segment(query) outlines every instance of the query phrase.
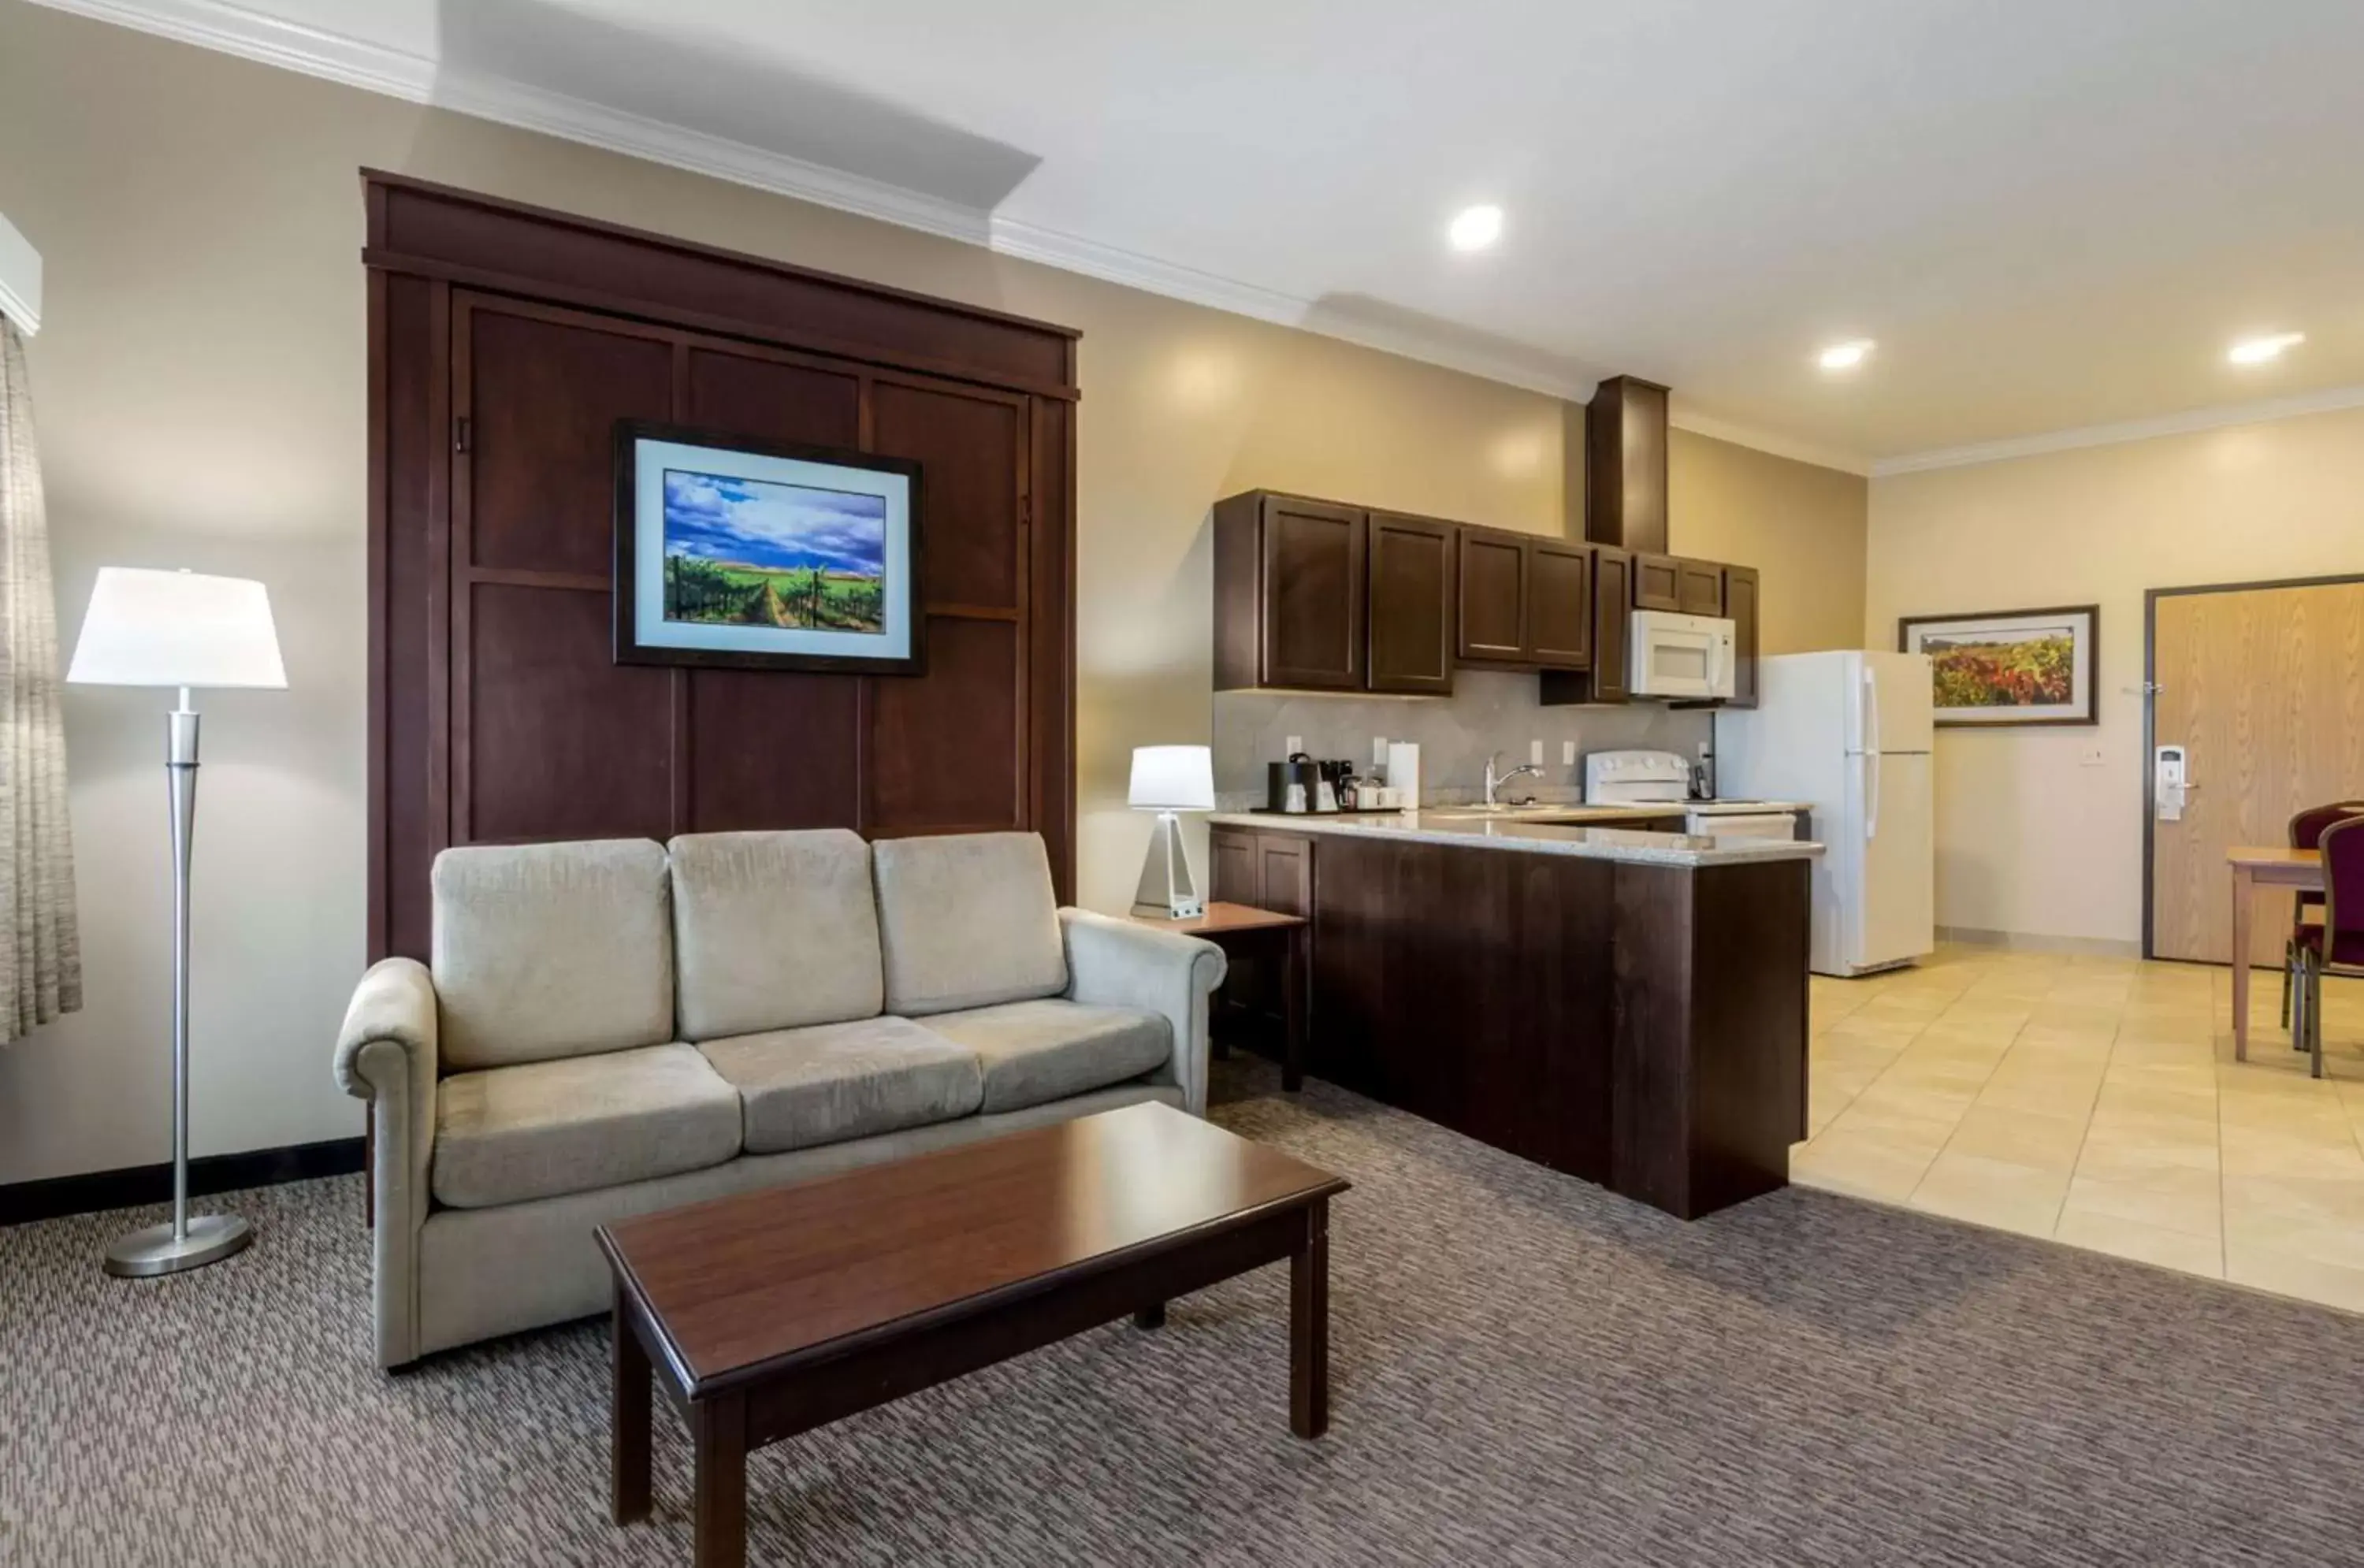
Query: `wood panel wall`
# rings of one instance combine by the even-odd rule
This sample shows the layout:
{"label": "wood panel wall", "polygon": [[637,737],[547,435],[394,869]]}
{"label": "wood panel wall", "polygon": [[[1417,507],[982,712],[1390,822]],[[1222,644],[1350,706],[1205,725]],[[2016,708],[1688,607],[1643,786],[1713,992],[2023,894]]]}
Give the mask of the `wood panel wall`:
{"label": "wood panel wall", "polygon": [[[429,866],[447,845],[838,825],[875,837],[1018,828],[1043,833],[1062,897],[1072,896],[1074,409],[1075,332],[364,170],[370,336],[371,953],[427,955]],[[915,677],[621,667],[612,660],[613,429],[625,417],[909,458],[923,464],[927,667]]]}

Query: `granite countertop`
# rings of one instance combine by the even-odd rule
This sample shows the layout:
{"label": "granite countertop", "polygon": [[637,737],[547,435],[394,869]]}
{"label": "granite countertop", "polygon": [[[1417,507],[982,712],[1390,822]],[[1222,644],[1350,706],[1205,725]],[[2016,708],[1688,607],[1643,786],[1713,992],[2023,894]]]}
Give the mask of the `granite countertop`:
{"label": "granite countertop", "polygon": [[1823,852],[1820,843],[1763,839],[1724,839],[1622,828],[1609,824],[1669,815],[1667,809],[1576,806],[1544,806],[1487,815],[1466,807],[1371,815],[1290,814],[1218,812],[1209,817],[1210,824],[1266,830],[1357,836],[1689,867],[1812,858]]}

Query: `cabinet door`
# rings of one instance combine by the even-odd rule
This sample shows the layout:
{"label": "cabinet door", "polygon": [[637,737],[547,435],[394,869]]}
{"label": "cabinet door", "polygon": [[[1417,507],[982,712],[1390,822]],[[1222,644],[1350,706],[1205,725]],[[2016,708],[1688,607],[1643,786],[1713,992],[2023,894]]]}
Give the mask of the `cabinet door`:
{"label": "cabinet door", "polygon": [[1735,566],[1723,567],[1723,612],[1734,624],[1734,692],[1725,706],[1734,707],[1757,706],[1759,639],[1759,574],[1756,569]]}
{"label": "cabinet door", "polygon": [[1529,659],[1528,621],[1531,540],[1522,536],[1473,528],[1459,529],[1458,654],[1463,660],[1522,662]]}
{"label": "cabinet door", "polygon": [[1593,620],[1590,700],[1599,703],[1623,703],[1630,698],[1628,681],[1630,606],[1634,600],[1634,558],[1621,549],[1604,545],[1595,547],[1593,565]]}
{"label": "cabinet door", "polygon": [[1631,556],[1632,604],[1633,608],[1665,611],[1678,611],[1682,608],[1679,563],[1672,557],[1637,553]]}
{"label": "cabinet door", "polygon": [[1538,539],[1530,550],[1529,648],[1532,662],[1543,667],[1579,669],[1588,666],[1591,658],[1593,610],[1590,589],[1590,548]]}
{"label": "cabinet door", "polygon": [[1365,683],[1366,518],[1359,509],[1284,496],[1266,496],[1263,503],[1262,558],[1263,681],[1267,685],[1360,690]]}
{"label": "cabinet door", "polygon": [[1255,834],[1241,829],[1216,827],[1210,833],[1210,900],[1257,906],[1260,895],[1257,879],[1260,868]]}
{"label": "cabinet door", "polygon": [[1678,608],[1683,614],[1713,617],[1723,615],[1723,573],[1722,567],[1713,562],[1678,559],[1675,563],[1678,576]]}
{"label": "cabinet door", "polygon": [[1312,878],[1310,847],[1302,837],[1265,834],[1258,836],[1260,906],[1277,912],[1310,917],[1312,910]]}
{"label": "cabinet door", "polygon": [[1368,597],[1367,689],[1377,692],[1442,695],[1452,690],[1453,655],[1451,616],[1455,540],[1454,525],[1429,519],[1373,511],[1367,526]]}

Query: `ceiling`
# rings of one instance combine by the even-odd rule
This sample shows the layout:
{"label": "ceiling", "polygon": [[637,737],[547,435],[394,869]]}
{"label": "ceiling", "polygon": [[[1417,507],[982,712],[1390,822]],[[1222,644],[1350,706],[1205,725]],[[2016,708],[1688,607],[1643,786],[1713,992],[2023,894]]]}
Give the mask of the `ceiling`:
{"label": "ceiling", "polygon": [[[1598,375],[1625,371],[1674,385],[1687,421],[1857,465],[1906,466],[1943,450],[2267,400],[2339,401],[2364,384],[2364,6],[2348,0],[1195,0],[1187,7],[1041,0],[50,0],[58,5],[565,133],[574,122],[638,128],[604,139],[1042,260],[1580,395]],[[1501,243],[1471,256],[1444,243],[1449,217],[1476,201],[1507,210]],[[2308,340],[2277,363],[2242,368],[2225,360],[2235,337],[2289,329]],[[1861,336],[1879,349],[1853,373],[1820,371],[1818,348]]]}

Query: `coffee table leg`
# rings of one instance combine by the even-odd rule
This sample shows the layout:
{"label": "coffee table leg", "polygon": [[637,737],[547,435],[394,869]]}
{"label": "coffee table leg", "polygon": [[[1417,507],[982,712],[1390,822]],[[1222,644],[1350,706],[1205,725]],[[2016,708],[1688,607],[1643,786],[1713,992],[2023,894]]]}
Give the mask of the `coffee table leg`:
{"label": "coffee table leg", "polygon": [[1305,1213],[1305,1238],[1291,1260],[1290,1421],[1293,1434],[1307,1440],[1323,1436],[1328,1425],[1328,1318],[1327,1199],[1312,1203]]}
{"label": "coffee table leg", "polygon": [[691,1405],[690,1418],[694,1453],[695,1525],[695,1568],[743,1568],[745,1558],[745,1415],[743,1396],[728,1396]]}
{"label": "coffee table leg", "polygon": [[1143,1329],[1155,1329],[1165,1327],[1166,1320],[1166,1303],[1161,1302],[1138,1310],[1134,1316],[1136,1326]]}
{"label": "coffee table leg", "polygon": [[619,1298],[612,1315],[611,1363],[611,1518],[616,1525],[627,1525],[647,1518],[651,1508],[652,1467],[651,1439],[652,1407],[652,1376],[650,1362],[630,1321],[629,1307]]}

